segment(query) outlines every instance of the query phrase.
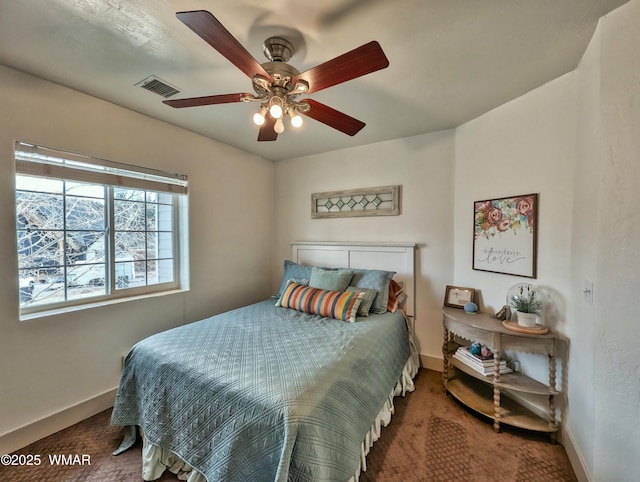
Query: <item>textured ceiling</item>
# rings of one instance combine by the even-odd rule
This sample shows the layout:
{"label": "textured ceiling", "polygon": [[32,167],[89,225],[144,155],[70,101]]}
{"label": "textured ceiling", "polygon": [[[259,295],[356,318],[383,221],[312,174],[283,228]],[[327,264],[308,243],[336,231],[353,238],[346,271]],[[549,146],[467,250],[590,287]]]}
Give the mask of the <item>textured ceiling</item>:
{"label": "textured ceiling", "polygon": [[[576,68],[600,17],[628,0],[270,0],[47,0],[0,0],[0,63],[205,135],[268,159],[279,160],[455,127]],[[208,9],[260,63],[265,62],[261,44],[268,36],[279,35],[292,39],[298,50],[289,62],[301,72],[375,39],[380,43],[391,64],[388,68],[308,96],[368,124],[353,138],[308,118],[295,132],[289,125],[276,142],[256,142],[258,128],[250,122],[257,105],[251,102],[179,109],[162,105],[162,98],[135,85],[152,74],[181,90],[174,98],[253,91],[250,79],[174,17],[177,11]]]}

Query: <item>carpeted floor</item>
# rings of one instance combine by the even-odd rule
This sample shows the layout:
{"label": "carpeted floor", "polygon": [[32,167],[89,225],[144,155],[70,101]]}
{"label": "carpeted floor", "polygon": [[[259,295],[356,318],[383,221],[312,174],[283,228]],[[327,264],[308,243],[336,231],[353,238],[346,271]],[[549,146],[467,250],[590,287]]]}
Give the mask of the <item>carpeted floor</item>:
{"label": "carpeted floor", "polygon": [[[497,434],[493,432],[491,424],[473,415],[444,393],[440,373],[422,369],[416,379],[416,390],[405,397],[395,398],[395,413],[389,426],[383,429],[381,439],[375,444],[367,458],[367,470],[361,476],[361,482],[513,481],[544,482],[577,481],[562,445],[549,443],[547,437],[535,434],[507,431]],[[121,441],[121,429],[109,425],[111,410],[107,410],[67,429],[50,436],[15,453],[41,456],[40,466],[10,467],[0,465],[0,481],[23,481],[54,482],[89,481],[96,482],[141,481],[141,449],[139,445],[117,457],[110,455]],[[52,465],[48,456],[57,454],[78,455],[74,462],[86,461],[84,465]],[[177,481],[176,475],[165,472],[160,481]]]}

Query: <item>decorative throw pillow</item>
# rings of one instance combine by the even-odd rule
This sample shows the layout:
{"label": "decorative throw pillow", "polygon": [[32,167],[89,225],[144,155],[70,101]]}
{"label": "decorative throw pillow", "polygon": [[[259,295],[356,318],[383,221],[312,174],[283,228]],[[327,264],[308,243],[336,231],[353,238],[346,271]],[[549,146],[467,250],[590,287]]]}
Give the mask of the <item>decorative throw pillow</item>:
{"label": "decorative throw pillow", "polygon": [[288,281],[296,282],[295,283],[302,285],[308,286],[310,281],[310,278],[292,278]]}
{"label": "decorative throw pillow", "polygon": [[376,270],[358,269],[354,269],[354,275],[350,283],[350,286],[361,288],[366,288],[375,289],[377,293],[370,311],[371,313],[382,314],[387,311],[388,297],[389,287],[390,281],[396,273],[392,271]]}
{"label": "decorative throw pillow", "polygon": [[281,297],[284,290],[287,284],[288,280],[293,279],[305,279],[303,278],[309,279],[312,271],[312,266],[301,265],[289,260],[285,260],[283,267],[283,278],[278,292],[277,297]]}
{"label": "decorative throw pillow", "polygon": [[309,284],[310,287],[341,292],[345,291],[351,280],[354,274],[353,270],[343,269],[326,269],[318,267],[313,267],[311,273]]}
{"label": "decorative throw pillow", "polygon": [[351,286],[347,286],[346,292],[355,292],[362,293],[362,302],[361,302],[356,315],[365,317],[369,316],[370,311],[374,300],[378,292],[374,289],[364,288],[359,288]]}
{"label": "decorative throw pillow", "polygon": [[390,312],[395,312],[399,305],[400,295],[405,291],[402,287],[398,282],[393,279],[391,279],[389,287],[389,291],[387,309]]}
{"label": "decorative throw pillow", "polygon": [[294,282],[288,282],[282,295],[277,301],[275,306],[288,308],[303,312],[350,322],[355,322],[358,308],[360,306],[362,294],[355,292],[340,292],[320,289],[298,284]]}

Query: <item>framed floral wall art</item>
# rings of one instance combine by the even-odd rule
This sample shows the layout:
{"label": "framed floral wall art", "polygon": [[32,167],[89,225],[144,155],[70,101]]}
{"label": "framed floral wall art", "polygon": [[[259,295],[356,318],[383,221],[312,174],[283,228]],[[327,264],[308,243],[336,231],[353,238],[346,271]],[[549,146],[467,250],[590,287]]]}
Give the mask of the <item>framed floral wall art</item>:
{"label": "framed floral wall art", "polygon": [[536,278],[537,224],[538,194],[527,194],[523,195],[474,202],[473,269],[532,278]]}

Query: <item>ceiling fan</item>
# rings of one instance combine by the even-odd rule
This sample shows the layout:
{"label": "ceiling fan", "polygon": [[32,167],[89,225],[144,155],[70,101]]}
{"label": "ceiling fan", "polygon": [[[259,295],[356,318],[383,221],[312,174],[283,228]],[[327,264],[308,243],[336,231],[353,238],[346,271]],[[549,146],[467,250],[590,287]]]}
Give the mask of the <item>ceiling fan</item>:
{"label": "ceiling fan", "polygon": [[285,38],[271,37],[264,42],[263,51],[269,62],[260,64],[218,20],[208,10],[177,12],[177,18],[226,58],[252,80],[254,93],[238,93],[206,96],[162,101],[167,105],[178,108],[240,102],[260,102],[260,111],[254,115],[254,123],[260,126],[258,141],[275,141],[279,133],[284,131],[283,117],[288,115],[294,128],[302,124],[302,114],[353,137],[365,126],[363,122],[312,99],[300,99],[301,95],[312,93],[388,67],[389,62],[377,41],[372,41],[302,73],[287,63],[294,52],[294,46]]}

